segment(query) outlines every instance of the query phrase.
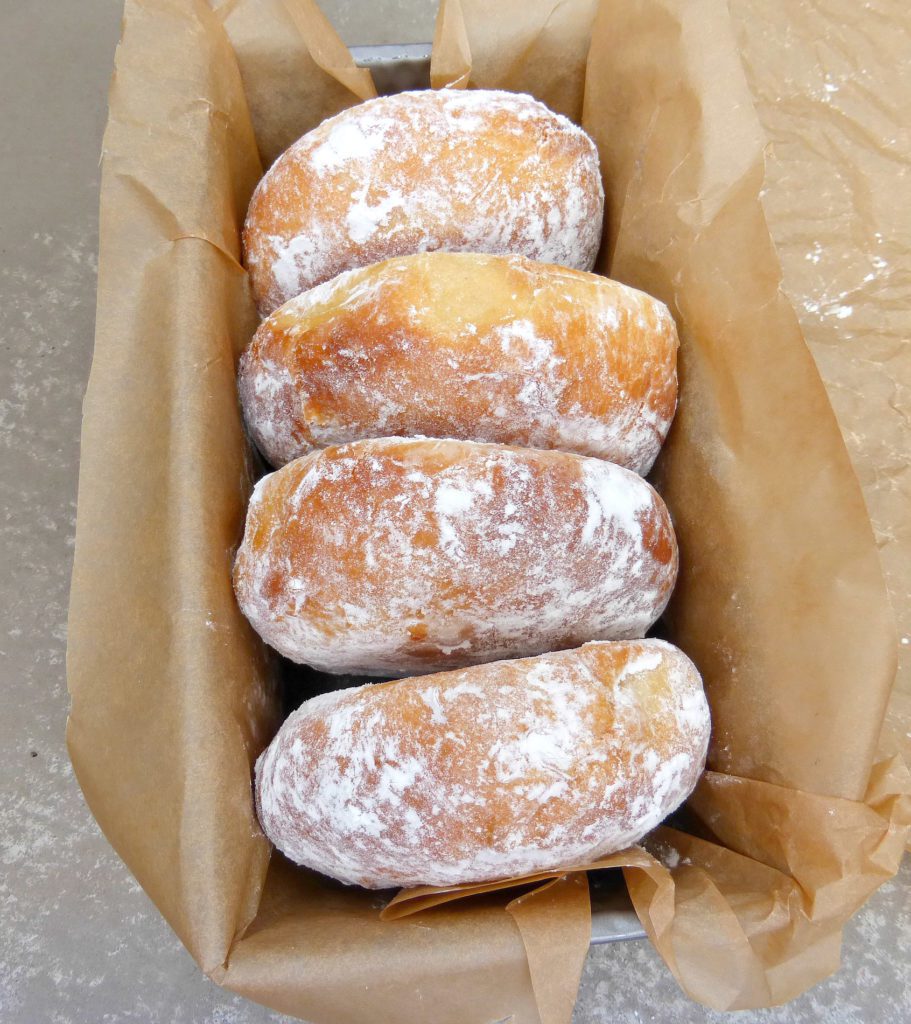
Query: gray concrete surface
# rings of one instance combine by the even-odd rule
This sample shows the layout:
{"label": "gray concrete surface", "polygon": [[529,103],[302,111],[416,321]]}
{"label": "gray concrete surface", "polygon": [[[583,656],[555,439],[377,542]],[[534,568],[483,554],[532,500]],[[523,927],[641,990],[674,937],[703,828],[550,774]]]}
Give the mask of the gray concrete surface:
{"label": "gray concrete surface", "polygon": [[[119,27],[120,0],[49,0],[27,3],[0,4],[0,455],[0,606],[4,609],[0,647],[0,1018],[3,1024],[161,1022],[165,1024],[258,1024],[291,1020],[221,991],[203,977],[100,834],[83,803],[64,752],[63,734],[67,705],[64,672],[66,603],[74,527],[80,405],[91,357],[96,262],[98,159],[111,63]],[[911,1019],[911,864],[907,860],[900,877],[879,891],[848,928],[841,972],[786,1008],[737,1016],[738,1024],[850,1024]],[[725,1015],[708,1013],[685,999],[646,942],[599,947],[589,955],[575,1019],[579,1024],[718,1021]],[[414,41],[429,37],[432,5],[428,0],[354,4],[339,0],[324,5],[349,42]]]}

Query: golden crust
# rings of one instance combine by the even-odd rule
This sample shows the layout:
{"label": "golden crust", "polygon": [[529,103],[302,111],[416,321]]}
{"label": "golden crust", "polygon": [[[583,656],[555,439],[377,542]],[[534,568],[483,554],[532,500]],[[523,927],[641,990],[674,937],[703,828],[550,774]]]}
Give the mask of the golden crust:
{"label": "golden crust", "polygon": [[643,474],[650,469],[666,436],[676,404],[676,328],[665,306],[646,294],[599,276],[513,256],[438,252],[401,257],[349,272],[286,303],[262,323],[241,361],[238,382],[247,425],[262,452],[276,466],[315,449],[368,437],[409,436],[449,437],[564,450],[606,459]]}
{"label": "golden crust", "polygon": [[587,270],[593,266],[600,240],[604,201],[596,148],[584,131],[529,96],[499,91],[424,91],[381,97],[348,109],[312,130],[283,154],[262,179],[251,201],[243,232],[245,258],[259,310],[264,316],[290,298],[346,270],[413,252],[440,250],[512,253]]}
{"label": "golden crust", "polygon": [[658,494],[639,476],[607,462],[564,453],[468,442],[395,439],[363,441],[311,453],[261,480],[251,500],[243,542],[235,563],[234,582],[241,608],[264,639],[289,658],[327,671],[391,676],[438,670],[579,645],[587,640],[641,637],[664,609],[677,573],[677,550],[669,515]]}
{"label": "golden crust", "polygon": [[697,670],[679,650],[658,640],[587,644],[580,649],[331,693],[309,701],[290,717],[256,765],[257,807],[265,833],[293,860],[348,882],[376,888],[422,884],[446,885],[483,881],[583,863],[635,843],[687,797],[703,768],[709,732],[708,710]]}

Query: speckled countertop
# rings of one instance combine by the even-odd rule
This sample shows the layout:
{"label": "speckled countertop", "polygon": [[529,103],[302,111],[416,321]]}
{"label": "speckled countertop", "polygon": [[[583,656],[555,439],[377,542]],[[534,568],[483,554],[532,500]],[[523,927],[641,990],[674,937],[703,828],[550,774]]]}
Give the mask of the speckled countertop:
{"label": "speckled countertop", "polygon": [[[106,92],[120,21],[121,0],[46,0],[0,7],[0,314],[1,565],[0,728],[0,1020],[5,1024],[141,1022],[249,1024],[290,1020],[221,990],[204,978],[103,838],[84,805],[65,752],[63,738],[67,704],[64,671],[66,605],[75,519],[80,406],[91,359],[97,239],[98,156],[106,109]],[[907,857],[900,876],[877,893],[847,928],[841,972],[785,1008],[737,1015],[738,1024],[911,1020],[911,861]],[[592,949],[585,967],[576,1022],[696,1022],[722,1019],[687,1001],[646,942],[630,942]],[[419,41],[431,35],[432,0],[368,4],[337,1],[322,5],[349,42]]]}

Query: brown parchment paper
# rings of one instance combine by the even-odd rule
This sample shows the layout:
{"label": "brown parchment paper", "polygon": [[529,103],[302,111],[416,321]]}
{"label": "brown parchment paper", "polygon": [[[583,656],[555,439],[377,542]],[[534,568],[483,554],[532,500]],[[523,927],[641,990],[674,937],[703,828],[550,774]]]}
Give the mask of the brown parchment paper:
{"label": "brown parchment paper", "polygon": [[356,68],[353,60],[313,0],[213,0],[212,5],[228,34],[239,68],[262,163],[266,169],[291,143],[329,116],[375,94],[370,71]]}
{"label": "brown parchment paper", "polygon": [[222,964],[231,942],[255,915],[270,853],[248,800],[250,764],[275,723],[271,661],[237,610],[228,575],[253,475],[232,391],[235,359],[255,324],[239,254],[238,227],[261,169],[231,49],[206,6],[166,1],[128,4],[110,92],[110,119],[104,136],[96,346],[84,412],[79,494],[81,522],[72,581],[67,664],[72,705],[66,735],[80,784],[104,832],[205,971]]}
{"label": "brown parchment paper", "polygon": [[441,0],[434,41],[431,69],[431,85],[436,88],[447,86],[495,88],[532,94],[557,111],[578,122],[581,118],[586,64],[597,0],[538,0],[530,4],[522,0],[499,0],[495,5],[486,0]]}
{"label": "brown parchment paper", "polygon": [[767,156],[767,186],[762,201],[782,264],[784,289],[791,299],[828,391],[869,510],[900,635],[899,672],[887,716],[890,746],[900,746],[911,763],[911,429],[911,204],[896,197],[908,193],[911,156],[911,6],[902,0],[879,0],[867,9],[846,0],[831,0],[823,5],[807,0],[732,0],[731,12],[747,78],[761,123],[771,142]]}
{"label": "brown parchment paper", "polygon": [[[238,228],[260,169],[301,133],[370,91],[313,5],[258,0],[127,0],[105,134],[96,351],[85,409],[68,661],[72,708],[67,737],[78,778],[101,827],[206,973],[239,993],[312,1021],[566,1021],[581,966],[588,906],[584,876],[573,872],[522,892],[466,894],[396,920],[379,919],[389,896],[341,887],[270,854],[253,815],[249,768],[277,722],[276,664],[241,618],[231,594],[230,567],[256,465],[244,439],[234,388],[234,364],[255,323],[238,247]],[[530,2],[496,5],[451,0],[436,37],[438,80],[528,90],[584,123],[599,144],[609,202],[602,268],[668,301],[681,327],[681,408],[658,478],[680,530],[683,569],[670,629],[704,672],[716,722],[711,768],[691,802],[695,835],[662,828],[644,850],[618,855],[636,909],[650,937],[687,993],[716,1008],[768,1005],[789,998],[835,968],[843,920],[896,868],[908,820],[908,778],[901,761],[873,756],[896,653],[870,524],[828,401],[787,300],[760,201],[764,144],[730,22],[722,6],[707,0],[648,0],[592,3]],[[560,943],[568,953],[548,964],[547,949]]]}
{"label": "brown parchment paper", "polygon": [[584,963],[591,942],[591,911],[587,871],[622,868],[626,876],[645,885],[652,896],[652,913],[644,925],[652,933],[651,917],[660,917],[655,908],[673,906],[673,883],[668,869],[642,847],[634,847],[593,862],[578,865],[564,872],[540,872],[507,880],[471,885],[444,887],[424,886],[399,892],[380,913],[382,920],[397,920],[458,900],[464,900],[483,894],[524,890],[504,906],[519,930],[525,949],[532,988],[540,1020],[546,1024],[570,1024]]}
{"label": "brown parchment paper", "polygon": [[[894,671],[896,642],[875,545],[861,494],[824,390],[790,305],[780,289],[780,271],[760,206],[764,141],[723,7],[713,0],[603,3],[590,57],[584,122],[598,141],[609,191],[604,265],[614,276],[665,299],[675,313],[682,333],[680,407],[656,478],[674,516],[684,567],[670,613],[674,639],[693,657],[706,679],[713,715],[713,768],[850,799],[862,797]],[[812,709],[813,744],[809,743],[807,709]]]}

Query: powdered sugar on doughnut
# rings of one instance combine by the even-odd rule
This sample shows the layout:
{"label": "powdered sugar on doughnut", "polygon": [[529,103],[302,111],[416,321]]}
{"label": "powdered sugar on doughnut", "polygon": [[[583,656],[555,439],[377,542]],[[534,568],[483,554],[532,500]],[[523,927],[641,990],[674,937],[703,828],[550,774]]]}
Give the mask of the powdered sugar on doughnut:
{"label": "powdered sugar on doughnut", "polygon": [[260,310],[266,314],[296,294],[343,271],[400,254],[437,250],[517,253],[548,262],[590,270],[600,242],[603,199],[596,147],[580,128],[527,95],[498,91],[427,90],[380,97],[341,112],[300,139],[276,161],[254,192],[244,230],[245,257]]}
{"label": "powdered sugar on doughnut", "polygon": [[348,272],[289,301],[261,325],[241,362],[238,381],[245,417],[254,438],[268,460],[277,466],[317,448],[367,437],[423,435],[453,437],[571,451],[612,461],[643,474],[649,470],[666,436],[676,402],[676,330],[665,306],[643,293],[597,276],[516,257],[439,253],[407,256]]}
{"label": "powdered sugar on doughnut", "polygon": [[576,646],[586,640],[640,637],[663,611],[676,577],[677,553],[669,516],[660,498],[642,478],[609,463],[572,455],[458,441],[378,439],[332,448],[299,459],[261,481],[250,502],[244,540],[235,564],[235,585],[241,608],[264,639],[288,658],[328,671],[392,676],[431,671]]}
{"label": "powdered sugar on doughnut", "polygon": [[686,798],[703,769],[709,733],[708,710],[697,671],[681,652],[659,640],[589,644],[577,650],[331,693],[307,702],[287,720],[256,766],[258,812],[266,834],[289,858],[342,880],[370,887],[455,884],[488,880],[578,864],[636,843]]}

